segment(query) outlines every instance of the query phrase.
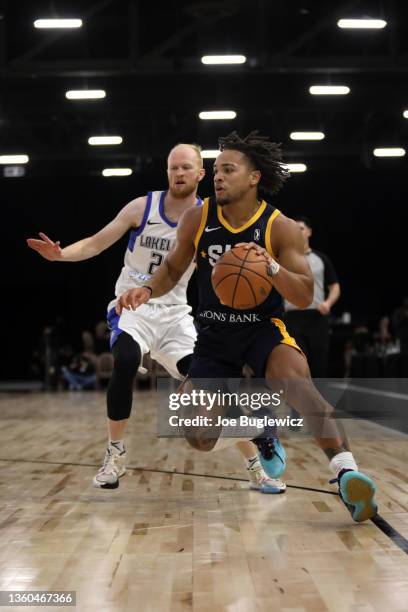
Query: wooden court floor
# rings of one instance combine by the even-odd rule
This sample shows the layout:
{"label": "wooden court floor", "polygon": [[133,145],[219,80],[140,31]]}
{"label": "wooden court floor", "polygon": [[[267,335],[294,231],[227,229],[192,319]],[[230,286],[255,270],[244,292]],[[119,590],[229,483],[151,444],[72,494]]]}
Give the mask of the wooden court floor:
{"label": "wooden court floor", "polygon": [[[13,394],[0,396],[0,590],[75,590],[77,595],[76,610],[110,612],[128,611],[153,612],[408,612],[408,555],[403,549],[404,538],[408,538],[408,437],[365,422],[353,429],[354,453],[362,468],[377,480],[380,513],[387,525],[396,530],[402,538],[393,539],[371,521],[357,526],[336,496],[326,492],[337,490],[327,483],[331,476],[324,455],[306,435],[287,439],[288,467],[284,478],[289,486],[286,495],[265,495],[248,490],[242,460],[234,448],[211,454],[194,452],[181,440],[157,439],[155,432],[155,393],[147,392],[136,394],[128,437],[129,471],[116,491],[95,490],[90,482],[103,456],[106,442],[104,394],[103,393]],[[75,608],[18,607],[1,610],[58,610]]]}

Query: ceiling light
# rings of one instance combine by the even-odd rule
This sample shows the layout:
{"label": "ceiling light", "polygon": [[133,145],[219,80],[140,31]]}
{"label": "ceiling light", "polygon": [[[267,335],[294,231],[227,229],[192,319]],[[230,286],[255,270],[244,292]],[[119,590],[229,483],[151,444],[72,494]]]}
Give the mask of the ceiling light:
{"label": "ceiling light", "polygon": [[28,155],[27,155],[21,154],[23,155],[0,155],[0,164],[24,164],[28,163],[29,159]]}
{"label": "ceiling light", "polygon": [[199,118],[203,120],[208,120],[231,119],[235,119],[237,115],[235,111],[229,111],[225,110],[227,111],[204,111],[199,113]]}
{"label": "ceiling light", "polygon": [[201,153],[202,158],[205,159],[215,159],[220,154],[220,150],[202,150]]}
{"label": "ceiling light", "polygon": [[81,19],[38,19],[34,21],[34,27],[38,29],[68,28],[72,29],[73,28],[77,28],[81,27],[83,23]]}
{"label": "ceiling light", "polygon": [[401,157],[405,156],[406,152],[404,148],[394,147],[396,148],[376,148],[373,152],[375,157]]}
{"label": "ceiling light", "polygon": [[105,177],[124,176],[129,176],[133,173],[132,169],[128,168],[107,168],[102,171],[102,175]]}
{"label": "ceiling light", "polygon": [[293,140],[322,140],[325,138],[325,134],[322,132],[292,132],[289,137]]}
{"label": "ceiling light", "polygon": [[386,21],[378,19],[340,19],[337,23],[338,27],[344,29],[383,29],[387,25]]}
{"label": "ceiling light", "polygon": [[122,137],[118,136],[96,136],[88,138],[88,144],[97,146],[102,145],[117,145],[121,144],[123,140]]}
{"label": "ceiling light", "polygon": [[206,65],[213,65],[234,64],[242,64],[246,62],[246,57],[243,55],[208,55],[201,58],[201,62]]}
{"label": "ceiling light", "polygon": [[349,86],[311,86],[309,89],[310,94],[315,95],[346,95],[351,92]]}
{"label": "ceiling light", "polygon": [[405,110],[403,113],[403,117],[407,119],[408,119],[408,110]]}
{"label": "ceiling light", "polygon": [[70,90],[65,93],[66,98],[71,100],[94,99],[98,99],[105,98],[106,94],[105,90]]}
{"label": "ceiling light", "polygon": [[306,171],[307,170],[307,166],[305,164],[301,163],[287,163],[286,166],[290,173],[301,173]]}

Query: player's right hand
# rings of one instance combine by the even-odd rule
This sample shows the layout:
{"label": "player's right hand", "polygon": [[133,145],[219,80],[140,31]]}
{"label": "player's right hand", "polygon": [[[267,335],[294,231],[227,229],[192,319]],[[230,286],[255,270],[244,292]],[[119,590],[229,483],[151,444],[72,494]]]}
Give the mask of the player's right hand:
{"label": "player's right hand", "polygon": [[58,261],[62,259],[62,250],[60,246],[60,241],[54,242],[50,239],[43,233],[39,231],[39,235],[41,238],[41,240],[31,238],[27,240],[27,245],[31,248],[36,251],[46,259],[50,261]]}
{"label": "player's right hand", "polygon": [[135,310],[141,305],[147,302],[151,296],[151,292],[146,288],[142,287],[138,288],[130,289],[121,295],[116,305],[116,314],[121,315],[123,309],[128,309]]}

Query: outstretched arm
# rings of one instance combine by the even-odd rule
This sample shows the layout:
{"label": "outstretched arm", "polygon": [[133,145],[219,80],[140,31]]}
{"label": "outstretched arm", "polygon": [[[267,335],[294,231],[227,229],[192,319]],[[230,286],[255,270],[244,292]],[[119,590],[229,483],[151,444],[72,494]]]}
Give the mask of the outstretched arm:
{"label": "outstretched arm", "polygon": [[43,233],[39,233],[41,240],[35,239],[27,239],[28,246],[50,261],[70,261],[68,262],[80,261],[94,257],[109,247],[122,237],[131,227],[137,227],[142,221],[144,209],[146,205],[146,197],[141,197],[132,201],[125,206],[112,221],[95,234],[72,244],[62,249],[59,242],[54,242]]}
{"label": "outstretched arm", "polygon": [[124,308],[128,308],[135,309],[142,304],[147,302],[151,298],[159,297],[166,294],[174,288],[188,268],[194,257],[195,251],[194,239],[200,223],[202,211],[200,206],[186,210],[180,218],[177,231],[176,240],[169,254],[163,263],[152,276],[149,281],[147,286],[129,290],[122,295],[119,300],[116,309],[117,313],[120,314]]}

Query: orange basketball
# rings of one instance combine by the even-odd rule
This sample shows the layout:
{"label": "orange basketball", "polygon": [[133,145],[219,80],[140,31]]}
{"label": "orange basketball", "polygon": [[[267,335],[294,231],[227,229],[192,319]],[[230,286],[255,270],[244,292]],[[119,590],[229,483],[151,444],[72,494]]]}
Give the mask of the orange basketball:
{"label": "orange basketball", "polygon": [[232,308],[241,310],[252,309],[264,302],[272,289],[273,285],[271,278],[268,274],[268,263],[264,257],[256,254],[254,250],[247,250],[242,246],[232,248],[219,258],[212,271],[212,286],[221,303]]}

